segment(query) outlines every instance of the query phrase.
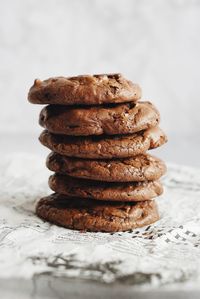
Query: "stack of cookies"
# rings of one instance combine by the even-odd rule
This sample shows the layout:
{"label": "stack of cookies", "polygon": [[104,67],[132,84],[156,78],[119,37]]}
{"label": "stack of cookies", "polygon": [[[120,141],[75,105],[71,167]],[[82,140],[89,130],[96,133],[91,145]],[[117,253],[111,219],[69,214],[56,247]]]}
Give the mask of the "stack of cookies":
{"label": "stack of cookies", "polygon": [[154,198],[162,194],[163,189],[159,179],[166,171],[166,166],[161,160],[146,153],[146,151],[160,146],[167,141],[167,137],[159,127],[160,116],[158,111],[152,103],[145,101],[139,101],[141,97],[141,90],[139,86],[126,79],[120,74],[112,74],[110,75],[87,75],[67,78],[63,77],[51,78],[44,81],[36,80],[30,90],[28,98],[31,103],[38,104],[48,104],[40,113],[39,123],[44,129],[39,138],[41,143],[52,151],[47,158],[46,166],[55,173],[49,178],[49,186],[55,193],[39,200],[36,210],[38,216],[55,224],[69,228],[81,230],[112,232],[129,230],[151,224],[160,218]]}

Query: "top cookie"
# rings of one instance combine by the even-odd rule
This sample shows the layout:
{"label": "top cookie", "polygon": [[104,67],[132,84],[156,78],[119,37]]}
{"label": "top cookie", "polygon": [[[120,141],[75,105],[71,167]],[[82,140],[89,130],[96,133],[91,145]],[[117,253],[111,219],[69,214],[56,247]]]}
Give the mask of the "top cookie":
{"label": "top cookie", "polygon": [[126,79],[120,74],[103,74],[99,75],[84,75],[73,77],[60,77],[50,78],[46,80],[42,81],[38,79],[35,80],[34,85],[30,89],[28,96],[28,100],[32,103],[37,104],[50,104],[73,105],[93,105],[107,103],[112,103],[135,102],[141,98],[141,88],[136,84]]}

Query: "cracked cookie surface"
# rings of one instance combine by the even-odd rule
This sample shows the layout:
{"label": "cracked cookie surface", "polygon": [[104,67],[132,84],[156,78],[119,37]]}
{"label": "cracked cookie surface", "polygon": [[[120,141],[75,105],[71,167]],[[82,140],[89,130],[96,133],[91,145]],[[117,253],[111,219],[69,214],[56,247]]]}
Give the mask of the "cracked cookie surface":
{"label": "cracked cookie surface", "polygon": [[122,203],[85,200],[77,198],[68,198],[65,196],[54,193],[54,194],[40,199],[36,207],[36,214],[41,218],[55,224],[68,228],[87,231],[93,231],[112,232],[129,230],[148,225],[158,220],[159,218],[157,207],[155,201],[149,201],[134,203]]}
{"label": "cracked cookie surface", "polygon": [[119,103],[132,101],[135,102],[141,98],[141,89],[139,85],[132,82],[126,79],[120,74],[104,74],[100,75],[85,75],[73,77],[60,77],[50,78],[46,80],[42,81],[38,79],[35,80],[34,85],[30,89],[28,96],[28,100],[32,103],[37,104],[51,104],[74,105],[93,105],[107,103]]}
{"label": "cracked cookie surface", "polygon": [[63,135],[59,135],[53,134],[45,130],[40,135],[39,139],[42,144],[47,147],[53,151],[66,156],[70,157],[74,157],[96,159],[124,158],[131,157],[145,152],[150,149],[156,148],[167,142],[167,138],[163,131],[158,127],[149,129],[133,134],[129,135],[105,136],[106,135],[101,136],[75,137]]}
{"label": "cracked cookie surface", "polygon": [[95,160],[72,158],[65,156],[52,152],[47,158],[46,164],[48,168],[52,171],[59,173],[65,174],[70,176],[94,180],[113,182],[150,181],[156,180],[160,178],[166,171],[166,167],[163,161],[155,157],[148,154],[144,154],[138,155],[133,158],[106,160]]}
{"label": "cracked cookie surface", "polygon": [[136,182],[121,183],[109,182],[102,182],[84,179],[76,178],[60,174],[55,174],[49,177],[49,187],[55,192],[60,194],[64,194],[70,197],[76,197],[90,199],[94,200],[113,201],[123,201],[127,202],[136,201],[144,201],[149,200],[162,194],[163,190],[162,184],[158,181]]}
{"label": "cracked cookie surface", "polygon": [[160,120],[160,114],[153,104],[149,102],[139,102],[135,104],[130,103],[107,106],[81,107],[71,107],[54,105],[50,105],[43,108],[40,114],[39,121],[40,125],[52,133],[76,136],[100,135],[105,134],[109,135],[126,134],[131,134],[153,127],[157,126]]}

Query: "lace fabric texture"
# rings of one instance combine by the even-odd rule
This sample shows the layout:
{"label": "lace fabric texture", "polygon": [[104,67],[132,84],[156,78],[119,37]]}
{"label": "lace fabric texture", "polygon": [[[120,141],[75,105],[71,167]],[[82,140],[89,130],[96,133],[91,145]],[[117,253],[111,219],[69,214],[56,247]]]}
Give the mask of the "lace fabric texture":
{"label": "lace fabric texture", "polygon": [[33,156],[25,154],[17,154],[5,158],[0,164],[0,271],[0,279],[17,278],[23,278],[30,279],[44,273],[51,276],[76,277],[83,279],[108,283],[118,282],[138,286],[167,286],[178,283],[192,284],[198,286],[200,281],[200,169],[168,164],[168,174],[163,178],[165,189],[164,195],[157,199],[161,218],[156,224],[129,232],[112,234],[104,233],[83,233],[62,228],[42,221],[34,214],[35,202],[41,197],[50,193],[47,183],[49,172],[45,167],[43,158],[39,156]]}

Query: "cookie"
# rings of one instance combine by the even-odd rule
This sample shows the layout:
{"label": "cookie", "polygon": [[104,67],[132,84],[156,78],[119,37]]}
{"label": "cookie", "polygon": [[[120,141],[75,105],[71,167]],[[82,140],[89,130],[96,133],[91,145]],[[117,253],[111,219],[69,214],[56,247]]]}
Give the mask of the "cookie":
{"label": "cookie", "polygon": [[103,181],[113,182],[150,181],[157,180],[165,173],[166,169],[164,162],[157,158],[147,154],[142,154],[131,158],[111,160],[95,160],[72,158],[65,156],[52,152],[47,158],[46,164],[48,168],[52,171],[68,175],[74,177]]}
{"label": "cookie", "polygon": [[34,84],[31,88],[28,95],[28,99],[31,103],[38,104],[50,104],[73,105],[94,105],[106,103],[119,103],[132,101],[135,102],[141,98],[141,88],[137,85],[126,79],[120,74],[103,74],[101,75],[85,75],[73,77],[61,77],[51,78],[43,81],[39,80],[40,79],[35,80]]}
{"label": "cookie", "polygon": [[130,135],[104,136],[75,137],[63,135],[56,135],[51,133],[46,130],[43,131],[40,136],[39,139],[42,144],[47,147],[53,151],[66,156],[70,157],[74,157],[96,159],[124,158],[128,157],[132,157],[139,154],[146,152],[147,150],[155,148],[160,146],[166,142],[167,138],[163,131],[159,127],[155,127]]}
{"label": "cookie", "polygon": [[62,195],[55,194],[42,198],[38,203],[36,209],[36,214],[41,218],[52,223],[68,228],[72,229],[97,232],[97,231],[108,232],[126,231],[151,224],[160,219],[159,216],[156,204],[154,201],[149,201],[134,203],[122,203],[85,200],[77,198],[68,198]]}
{"label": "cookie", "polygon": [[64,106],[50,105],[42,109],[39,120],[40,125],[52,133],[59,134],[80,136],[95,135],[100,135],[105,134],[109,135],[122,134],[130,134],[156,126],[159,122],[160,116],[156,108],[149,102],[138,102],[137,104],[131,103],[108,106],[80,107],[72,108]]}
{"label": "cookie", "polygon": [[122,201],[126,202],[135,201],[144,201],[149,200],[162,194],[163,190],[162,184],[158,181],[140,182],[117,183],[107,182],[102,182],[76,178],[60,174],[55,174],[49,177],[49,185],[52,190],[57,193],[66,195],[69,197],[75,197],[107,201]]}

